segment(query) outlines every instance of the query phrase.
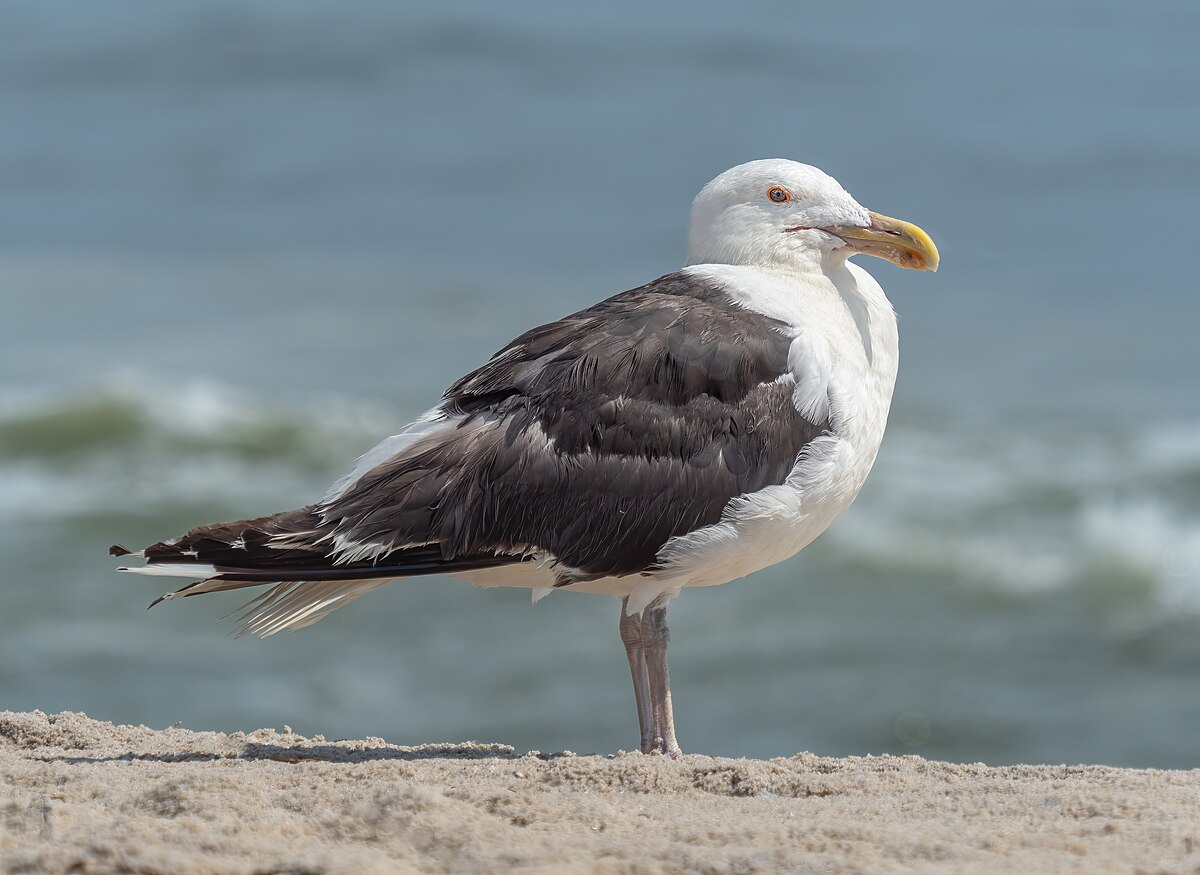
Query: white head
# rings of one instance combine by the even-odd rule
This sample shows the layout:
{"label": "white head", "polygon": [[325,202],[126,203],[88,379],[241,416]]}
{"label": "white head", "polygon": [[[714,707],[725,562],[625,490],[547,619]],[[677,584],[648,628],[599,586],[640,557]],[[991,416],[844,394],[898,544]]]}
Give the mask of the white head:
{"label": "white head", "polygon": [[694,199],[689,230],[688,264],[711,263],[806,268],[842,262],[856,251],[883,257],[903,267],[936,270],[939,256],[931,238],[916,226],[870,212],[855,201],[836,180],[815,167],[784,159],[769,159],[749,162],[729,169],[708,183]]}

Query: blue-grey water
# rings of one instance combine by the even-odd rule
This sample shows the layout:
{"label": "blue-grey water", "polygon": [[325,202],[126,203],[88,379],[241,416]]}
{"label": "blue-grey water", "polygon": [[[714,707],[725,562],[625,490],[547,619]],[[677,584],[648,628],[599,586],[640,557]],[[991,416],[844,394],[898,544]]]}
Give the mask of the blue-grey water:
{"label": "blue-grey water", "polygon": [[608,751],[636,744],[636,724],[613,599],[559,593],[532,608],[524,591],[485,591],[441,577],[397,584],[305,630],[265,640],[227,638],[237,593],[143,608],[172,581],[115,576],[104,550],[115,541],[135,547],[211,519],[254,515],[310,501],[360,452],[428,407],[448,383],[522,330],[678,267],[691,195],[716,172],[750,158],[786,156],[823,166],[870,208],[921,223],[941,245],[944,267],[934,276],[867,262],[901,312],[902,366],[890,432],[863,496],[826,536],[793,560],[730,586],[687,593],[672,606],[673,689],[684,749],[726,755],[907,752],[964,761],[1200,766],[1200,300],[1195,259],[1200,188],[1200,6],[1190,0],[886,4],[222,2],[8,3],[0,12],[0,709],[84,710],[101,719],[229,730],[271,725],[331,736],[380,735],[401,743],[477,737],[527,748]]}

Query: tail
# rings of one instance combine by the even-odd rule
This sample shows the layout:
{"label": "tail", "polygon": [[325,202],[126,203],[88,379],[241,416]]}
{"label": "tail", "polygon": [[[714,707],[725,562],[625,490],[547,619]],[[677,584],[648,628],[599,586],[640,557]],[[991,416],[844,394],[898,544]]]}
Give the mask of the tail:
{"label": "tail", "polygon": [[363,595],[403,577],[477,570],[523,561],[520,555],[492,554],[444,559],[437,543],[397,549],[372,561],[340,562],[332,546],[332,527],[324,523],[314,505],[265,517],[199,526],[180,537],[160,542],[135,552],[115,544],[109,551],[111,556],[145,558],[145,565],[118,567],[119,572],[200,579],[154,600],[150,608],[165,600],[242,588],[271,585],[241,609],[238,635],[250,632],[263,637],[312,624]]}

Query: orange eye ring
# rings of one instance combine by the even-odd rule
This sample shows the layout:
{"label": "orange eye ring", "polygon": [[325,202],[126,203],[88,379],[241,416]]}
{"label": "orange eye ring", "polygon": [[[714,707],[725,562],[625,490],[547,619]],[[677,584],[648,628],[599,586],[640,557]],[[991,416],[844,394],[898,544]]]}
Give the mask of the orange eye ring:
{"label": "orange eye ring", "polygon": [[766,193],[768,199],[777,204],[782,204],[791,200],[792,196],[788,190],[780,186],[772,186]]}

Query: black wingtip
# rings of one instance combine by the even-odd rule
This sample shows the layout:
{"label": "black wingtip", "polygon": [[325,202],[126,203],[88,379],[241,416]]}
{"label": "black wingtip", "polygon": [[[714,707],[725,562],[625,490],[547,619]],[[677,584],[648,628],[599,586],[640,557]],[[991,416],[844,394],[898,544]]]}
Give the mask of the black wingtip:
{"label": "black wingtip", "polygon": [[160,596],[154,600],[147,606],[147,610],[151,609],[161,602],[167,598],[166,594]]}
{"label": "black wingtip", "polygon": [[120,545],[111,545],[108,551],[108,555],[116,557],[131,555],[132,552]]}

